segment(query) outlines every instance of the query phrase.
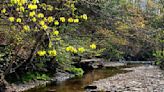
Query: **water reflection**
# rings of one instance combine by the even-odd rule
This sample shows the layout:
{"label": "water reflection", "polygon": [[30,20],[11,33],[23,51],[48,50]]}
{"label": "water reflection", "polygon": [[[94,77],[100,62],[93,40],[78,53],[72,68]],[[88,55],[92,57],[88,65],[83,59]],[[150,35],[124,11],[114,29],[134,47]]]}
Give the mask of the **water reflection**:
{"label": "water reflection", "polygon": [[81,78],[73,78],[65,81],[59,84],[54,85],[43,88],[37,89],[33,89],[27,92],[84,92],[84,87],[89,84],[90,84],[94,81],[101,79],[106,78],[110,76],[114,75],[118,73],[125,73],[129,71],[121,70],[119,69],[121,68],[104,68],[102,69],[96,69],[87,73]]}

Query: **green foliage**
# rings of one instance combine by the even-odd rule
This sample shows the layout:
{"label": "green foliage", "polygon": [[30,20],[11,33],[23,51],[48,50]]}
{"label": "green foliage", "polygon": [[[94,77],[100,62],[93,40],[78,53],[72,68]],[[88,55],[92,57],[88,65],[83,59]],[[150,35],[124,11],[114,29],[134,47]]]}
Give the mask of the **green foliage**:
{"label": "green foliage", "polygon": [[62,39],[60,42],[60,46],[59,44],[57,45],[56,46],[56,51],[59,52],[57,56],[55,58],[56,62],[59,64],[59,68],[60,66],[63,70],[64,69],[68,67],[72,64],[72,54],[74,53],[70,53],[66,51],[66,47],[68,46],[68,42],[66,40],[66,43],[64,39],[64,42]]}
{"label": "green foliage", "polygon": [[[61,1],[63,0],[51,1],[51,2],[55,3],[55,5],[46,3],[43,3],[38,0],[8,0],[10,1],[5,1],[0,9],[0,18],[3,24],[3,21],[7,21],[8,27],[10,28],[2,30],[2,32],[6,33],[8,42],[7,44],[12,47],[8,53],[12,53],[8,56],[14,56],[11,58],[7,58],[10,60],[4,65],[8,65],[3,69],[1,69],[4,73],[10,74],[11,72],[9,71],[15,72],[20,67],[30,67],[29,71],[30,70],[46,70],[51,67],[53,71],[54,73],[56,66],[52,64],[54,64],[58,63],[64,68],[71,65],[72,58],[70,57],[74,56],[75,52],[77,53],[77,48],[73,47],[73,52],[66,51],[66,47],[70,46],[69,41],[64,39],[64,36],[66,36],[72,32],[76,32],[79,27],[78,25],[88,19],[87,14],[80,13],[76,7],[75,4],[79,3],[78,2],[77,0],[73,0]],[[2,53],[0,57],[1,60],[3,60],[4,54]],[[33,74],[29,75],[29,79],[33,77]],[[76,46],[76,44],[71,44],[72,46]],[[17,58],[21,58],[20,60]],[[23,69],[20,70],[23,71]],[[0,40],[1,42],[1,37]]]}
{"label": "green foliage", "polygon": [[164,60],[164,51],[155,51],[153,55],[154,55],[159,63],[161,61]]}
{"label": "green foliage", "polygon": [[87,50],[89,51],[85,54],[84,58],[90,58],[97,57],[101,57],[103,52],[107,49],[105,48],[100,48],[102,49],[92,50]]}
{"label": "green foliage", "polygon": [[36,79],[39,80],[49,80],[51,78],[49,76],[45,74],[41,74],[37,73]]}
{"label": "green foliage", "polygon": [[28,82],[34,80],[49,80],[50,79],[49,75],[43,73],[35,72],[28,72],[22,76],[22,81],[24,82]]}
{"label": "green foliage", "polygon": [[155,65],[160,65],[161,63],[161,61],[157,61],[156,60]]}
{"label": "green foliage", "polygon": [[[0,14],[0,23],[6,23],[8,28],[4,28],[2,25],[0,29],[5,34],[7,41],[8,47],[0,47],[0,70],[7,73],[7,74],[15,72],[21,67],[21,72],[25,70],[25,67],[29,67],[29,71],[34,70],[38,71],[42,70],[44,71],[51,67],[52,67],[50,72],[54,72],[56,67],[55,64],[61,67],[78,76],[82,76],[84,72],[81,68],[76,68],[71,66],[72,61],[80,61],[81,58],[88,58],[99,57],[117,60],[131,56],[135,58],[135,60],[149,60],[144,58],[148,56],[151,60],[152,54],[150,54],[154,51],[154,55],[157,59],[158,62],[164,60],[163,56],[163,31],[163,4],[158,0],[155,3],[154,0],[147,0],[147,1],[142,8],[143,0],[45,0],[44,2],[48,1],[49,3],[53,2],[53,4],[44,3],[40,2],[35,2],[38,0],[8,0],[12,2],[4,2],[4,4],[0,6],[1,13]],[[23,76],[23,81],[35,80],[36,79],[44,80],[48,79],[48,75],[40,73],[34,72],[29,72]],[[4,40],[0,33],[0,41]],[[82,13],[87,13],[87,15]],[[87,22],[83,22],[87,20]]]}
{"label": "green foliage", "polygon": [[[164,33],[163,35],[164,31],[164,30],[159,30],[159,33],[158,31],[155,37],[156,41],[157,44],[158,42],[158,48],[156,48],[155,53],[154,51],[153,56],[155,56],[156,60],[158,63],[159,64],[161,64],[162,61],[163,63],[164,57],[164,48],[163,50],[164,46],[164,40],[163,42]],[[163,66],[164,65],[162,65],[162,66]]]}
{"label": "green foliage", "polygon": [[0,62],[6,62],[4,61],[8,62],[9,61],[10,47],[8,46],[0,46]]}
{"label": "green foliage", "polygon": [[[87,10],[89,17],[90,15],[89,27],[87,25],[86,28],[96,31],[93,31],[98,33],[91,36],[94,38],[99,42],[102,42],[98,44],[108,48],[109,44],[110,45],[116,46],[115,47],[113,51],[123,52],[125,57],[129,56],[135,58],[135,60],[148,60],[153,59],[152,54],[149,52],[153,52],[155,49],[160,47],[158,42],[157,44],[154,37],[158,32],[159,30],[163,29],[163,6],[161,2],[161,0],[157,1],[153,0],[148,0],[144,1],[140,0],[100,0],[100,2],[96,0],[94,1],[90,0],[88,1],[83,3],[82,0],[82,7],[81,5],[83,11]],[[112,57],[113,52],[108,52],[110,53]],[[164,33],[159,33],[162,34]],[[98,38],[101,37],[103,38]]]}
{"label": "green foliage", "polygon": [[72,68],[65,69],[71,73],[75,74],[75,76],[79,76],[79,77],[83,76],[84,72],[82,69],[83,68],[70,67]]}
{"label": "green foliage", "polygon": [[102,57],[110,60],[114,60],[115,62],[115,60],[118,61],[119,59],[123,59],[124,53],[111,46],[110,48],[110,46],[107,48],[108,49],[103,52]]}
{"label": "green foliage", "polygon": [[5,46],[1,45],[0,48],[0,69],[1,71],[5,71],[10,64],[10,61],[12,57],[13,57],[11,52],[9,51],[11,51],[11,47],[9,46]]}

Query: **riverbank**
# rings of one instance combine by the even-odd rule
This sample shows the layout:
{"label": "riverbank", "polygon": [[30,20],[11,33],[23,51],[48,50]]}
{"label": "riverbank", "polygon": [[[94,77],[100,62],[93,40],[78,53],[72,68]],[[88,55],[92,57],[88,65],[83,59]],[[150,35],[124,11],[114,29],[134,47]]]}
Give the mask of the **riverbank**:
{"label": "riverbank", "polygon": [[13,85],[13,90],[14,88],[16,92],[21,92],[26,91],[30,89],[36,88],[39,87],[37,88],[42,87],[46,87],[46,85],[53,84],[53,83],[62,82],[66,80],[74,77],[74,75],[66,72],[61,73],[61,72],[57,73],[53,76],[55,77],[53,77],[49,80],[46,81],[38,80],[33,81],[26,83],[13,84],[12,87]]}
{"label": "riverbank", "polygon": [[[74,77],[74,75],[66,72],[60,73],[62,72],[58,72],[58,73],[54,75],[54,77],[47,81],[45,81],[37,80],[26,83],[21,83],[15,84],[14,83],[13,88],[16,89],[16,92],[20,92],[29,90],[29,89],[46,87],[47,85],[55,83],[55,84],[59,82],[59,83],[65,81]],[[103,67],[115,67],[124,66],[124,65],[123,63],[113,62],[105,62],[104,64],[106,65]],[[99,79],[99,77],[102,78],[99,76],[97,77],[95,77]],[[88,80],[89,82],[93,80]],[[112,73],[114,72],[112,69]],[[110,76],[110,72],[111,72],[110,70],[109,74]],[[84,77],[87,75],[82,76]],[[108,77],[107,75],[105,78]],[[117,70],[116,71],[117,73]],[[89,75],[90,77],[90,74]]]}
{"label": "riverbank", "polygon": [[[164,71],[160,70],[158,67],[150,65],[141,65],[143,66],[128,68],[123,69],[126,70],[132,70],[132,72],[130,72],[123,74],[119,74],[112,77],[109,77],[105,79],[101,79],[92,83],[91,86],[95,86],[98,88],[91,91],[101,91],[122,92],[164,92],[164,77],[163,73]],[[87,90],[88,92],[92,90]]]}
{"label": "riverbank", "polygon": [[[83,92],[85,87],[86,86],[90,84],[95,86],[98,88],[94,91],[101,91],[99,90],[110,91],[123,91],[130,90],[130,92],[137,89],[140,89],[142,85],[143,84],[142,81],[145,81],[145,84],[151,84],[150,83],[154,84],[154,82],[156,83],[154,87],[152,89],[157,87],[158,86],[156,79],[158,80],[159,78],[158,77],[162,78],[164,76],[161,76],[161,70],[156,67],[157,66],[147,65],[146,66],[135,64],[129,65],[124,63],[116,62],[104,62],[104,65],[102,69],[94,69],[87,74],[86,74],[81,78],[80,79],[76,78],[72,80],[66,81],[76,76],[67,72],[59,72],[54,75],[50,80],[46,81],[37,80],[26,83],[20,83],[14,84],[12,85],[12,89],[15,89],[16,92],[20,92],[24,91],[31,92],[36,92],[35,90],[33,91],[29,91],[27,90],[32,89],[41,90],[36,88],[49,88],[45,91],[41,91],[44,92],[48,92],[46,91],[52,88],[47,86],[47,85],[52,84],[62,83],[64,80],[64,83],[59,85],[64,85],[62,86],[64,87],[58,86],[57,89],[55,85],[54,88],[51,90],[58,92],[65,92],[64,89],[68,90],[67,88],[70,90],[69,92],[72,92],[72,90],[76,90],[77,91],[81,90]],[[149,78],[153,78],[152,82],[148,83],[147,82]],[[160,84],[163,83],[162,87],[163,85],[164,87],[164,78],[162,83],[161,81]],[[141,84],[141,86],[137,87],[135,86],[138,85],[139,85]],[[149,91],[140,91],[143,92],[151,92]],[[72,84],[69,86],[66,84]],[[132,84],[134,84],[135,85],[131,87]],[[161,80],[157,81],[159,82]],[[79,84],[77,84],[78,81]],[[66,89],[65,87],[68,86],[67,87]],[[129,72],[132,71],[134,72]],[[164,89],[159,89],[162,90]],[[7,91],[10,92],[12,91]],[[75,83],[76,80],[76,84]]]}
{"label": "riverbank", "polygon": [[[124,63],[112,62],[105,62],[104,68],[100,69],[96,69],[86,74],[81,78],[78,78],[70,79],[74,77],[74,75],[66,72],[61,73],[61,72],[56,73],[52,79],[47,81],[42,81],[38,80],[32,81],[28,83],[22,83],[14,84],[14,89],[16,89],[16,92],[20,92],[25,91],[30,89],[34,89],[33,91],[31,90],[26,92],[35,92],[41,89],[38,88],[49,88],[44,91],[42,89],[42,92],[47,92],[47,90],[51,89],[51,87],[47,85],[52,84],[56,84],[58,81],[60,84],[60,86],[56,86],[52,87],[52,90],[56,90],[56,92],[64,92],[65,86],[67,91],[69,87],[70,91],[68,92],[71,92],[73,90],[79,91],[80,90],[84,91],[84,87],[92,83],[95,84],[94,80],[98,82],[96,86],[99,88],[95,90],[107,90],[102,87],[102,86],[107,84],[105,84],[101,85],[101,80],[104,80],[104,78],[107,78],[116,74],[120,74],[124,73],[123,74],[129,71],[134,71],[138,70],[138,67],[136,67],[140,65],[125,65]],[[74,85],[74,81],[76,81],[76,85],[75,85]],[[69,84],[70,86],[66,85],[64,84]],[[150,68],[149,66],[148,70]],[[139,72],[143,73],[141,71]],[[118,80],[117,80],[118,82],[120,81]],[[73,85],[75,86],[73,87],[72,87]],[[140,69],[143,70],[142,68]],[[144,66],[140,66],[142,67]],[[117,76],[119,75],[115,75]],[[68,80],[69,78],[70,80]],[[121,78],[120,80],[122,80]],[[99,81],[100,79],[100,83]],[[113,81],[115,81],[114,79]],[[79,82],[79,84],[77,83]],[[62,88],[61,86],[62,84]],[[124,70],[126,71],[123,71]],[[116,83],[117,85],[117,82]],[[78,84],[78,87],[77,85]]]}

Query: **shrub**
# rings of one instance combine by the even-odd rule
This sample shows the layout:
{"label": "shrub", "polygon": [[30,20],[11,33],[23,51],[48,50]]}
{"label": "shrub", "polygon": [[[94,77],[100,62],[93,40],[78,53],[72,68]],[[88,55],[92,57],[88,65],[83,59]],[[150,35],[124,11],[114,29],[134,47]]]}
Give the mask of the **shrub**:
{"label": "shrub", "polygon": [[44,73],[34,72],[28,72],[22,76],[22,81],[24,82],[28,82],[34,80],[49,80],[50,79],[49,75],[48,75]]}
{"label": "shrub", "polygon": [[81,76],[85,73],[84,72],[81,68],[70,67],[72,68],[65,69],[71,73],[75,74],[75,75],[80,77]]}
{"label": "shrub", "polygon": [[[55,67],[56,62],[61,64],[59,65],[63,66],[62,65],[70,66],[70,61],[72,61],[71,56],[74,56],[75,54],[84,52],[85,47],[81,47],[79,48],[84,48],[79,50],[76,46],[78,44],[69,44],[69,40],[63,38],[72,32],[73,34],[79,27],[78,25],[88,19],[87,14],[84,14],[78,11],[78,10],[75,6],[76,3],[78,3],[77,0],[57,0],[52,2],[56,4],[54,6],[49,4],[43,3],[38,0],[5,0],[2,7],[0,7],[1,12],[0,15],[0,19],[2,19],[2,21],[6,21],[7,24],[9,28],[1,31],[5,33],[8,39],[7,47],[8,45],[10,48],[8,54],[7,54],[9,58],[8,62],[4,61],[4,56],[3,51],[0,57],[1,61],[4,63],[4,67],[0,67],[0,73],[4,76],[18,71],[25,72],[33,70],[38,71],[44,71],[44,72],[48,70],[49,67],[53,71],[55,71],[56,65]],[[29,79],[33,78],[34,76],[33,74],[29,74]],[[42,79],[45,75],[39,75],[38,79]],[[70,46],[72,48],[68,51],[65,49]],[[81,74],[83,73],[79,74],[77,75],[83,75]]]}

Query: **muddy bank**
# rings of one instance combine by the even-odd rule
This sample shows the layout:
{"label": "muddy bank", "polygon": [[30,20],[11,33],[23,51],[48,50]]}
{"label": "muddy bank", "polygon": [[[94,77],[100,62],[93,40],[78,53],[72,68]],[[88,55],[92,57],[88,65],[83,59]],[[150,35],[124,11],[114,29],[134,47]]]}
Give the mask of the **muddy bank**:
{"label": "muddy bank", "polygon": [[[158,67],[150,65],[141,65],[143,66],[128,68],[123,69],[126,70],[133,70],[133,72],[129,72],[124,74],[119,74],[112,77],[109,77],[105,79],[97,80],[99,81],[95,81],[90,85],[92,86],[96,86],[96,89],[95,89],[91,91],[101,91],[122,92],[154,92],[164,92],[164,75],[163,73],[164,71],[160,70]],[[85,90],[89,92],[92,90],[87,90]]]}

